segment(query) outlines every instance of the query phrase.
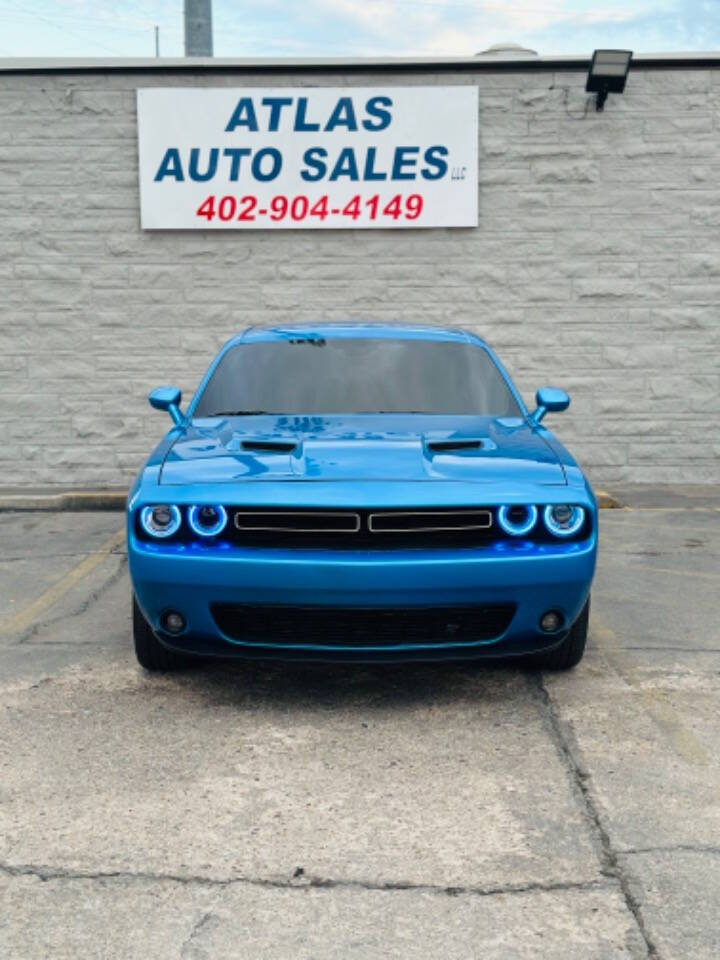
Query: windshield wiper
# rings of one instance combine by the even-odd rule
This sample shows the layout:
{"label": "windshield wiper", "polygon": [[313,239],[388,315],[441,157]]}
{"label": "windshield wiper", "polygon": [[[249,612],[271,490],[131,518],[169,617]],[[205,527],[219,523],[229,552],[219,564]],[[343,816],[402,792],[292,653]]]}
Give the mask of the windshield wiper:
{"label": "windshield wiper", "polygon": [[233,416],[248,416],[269,414],[271,412],[264,410],[227,410],[225,411],[220,411],[205,415],[208,417]]}

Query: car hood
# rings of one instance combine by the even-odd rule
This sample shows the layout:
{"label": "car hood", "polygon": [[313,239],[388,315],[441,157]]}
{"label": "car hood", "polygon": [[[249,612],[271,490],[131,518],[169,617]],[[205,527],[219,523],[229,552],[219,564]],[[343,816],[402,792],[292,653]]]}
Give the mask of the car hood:
{"label": "car hood", "polygon": [[338,416],[286,416],[268,415],[195,419],[172,444],[161,469],[160,484],[171,485],[255,481],[364,481],[458,481],[475,483],[527,483],[554,485],[567,483],[562,466],[548,443],[522,419],[466,416],[361,414]]}

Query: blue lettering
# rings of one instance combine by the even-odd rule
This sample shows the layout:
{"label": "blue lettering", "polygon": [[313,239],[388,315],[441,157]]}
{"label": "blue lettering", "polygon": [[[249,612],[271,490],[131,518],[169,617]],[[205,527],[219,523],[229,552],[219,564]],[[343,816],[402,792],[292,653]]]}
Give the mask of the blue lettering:
{"label": "blue lettering", "polygon": [[327,171],[327,166],[323,158],[327,158],[327,152],[324,148],[318,147],[307,149],[303,156],[304,163],[312,170],[305,169],[301,170],[300,175],[305,181],[312,182],[317,181],[323,178]]}
{"label": "blue lettering", "polygon": [[297,103],[294,130],[299,132],[320,131],[320,123],[310,123],[306,121],[306,116],[308,101],[308,97],[299,97]]}
{"label": "blue lettering", "polygon": [[288,106],[292,104],[292,98],[284,97],[267,97],[262,99],[262,106],[270,106],[270,116],[268,126],[268,132],[276,132],[279,127],[280,118],[283,107]]}
{"label": "blue lettering", "polygon": [[255,111],[252,99],[248,97],[243,97],[238,102],[225,129],[226,132],[232,132],[238,127],[245,127],[252,132],[256,132],[259,130]]}
{"label": "blue lettering", "polygon": [[342,97],[338,101],[324,129],[327,132],[334,130],[338,126],[342,126],[346,127],[348,131],[357,131],[358,127],[352,100],[350,97]]}
{"label": "blue lettering", "polygon": [[[255,179],[259,181],[266,182],[275,179],[279,174],[282,167],[282,156],[279,150],[272,148],[263,148],[256,153],[252,160],[252,174]],[[264,157],[270,157],[272,165],[270,172],[264,173],[261,168]]]}
{"label": "blue lettering", "polygon": [[417,165],[417,155],[419,152],[420,147],[403,146],[405,147],[396,147],[395,152],[392,170],[392,180],[414,180],[416,176],[415,172],[405,172],[404,168],[410,166],[413,168]]}
{"label": "blue lettering", "polygon": [[168,148],[154,178],[155,181],[161,181],[166,177],[171,177],[177,181],[184,181],[184,176],[179,151],[177,148]]}
{"label": "blue lettering", "polygon": [[217,172],[217,168],[219,152],[219,148],[211,148],[209,152],[208,164],[205,171],[202,174],[198,169],[198,162],[200,154],[200,148],[192,148],[190,151],[190,156],[188,173],[191,180],[201,182],[205,182],[213,178]]}
{"label": "blue lettering", "polygon": [[364,175],[363,179],[366,181],[380,181],[388,179],[385,171],[379,171],[374,170],[377,150],[377,147],[369,147],[367,150],[364,171]]}
{"label": "blue lettering", "polygon": [[231,158],[231,162],[229,178],[230,181],[237,181],[239,177],[242,158],[251,154],[250,148],[225,148],[223,151],[223,156]]}
{"label": "blue lettering", "polygon": [[[429,148],[425,151],[424,158],[425,162],[428,166],[424,167],[421,172],[422,177],[428,180],[436,180],[442,178],[447,173],[448,165],[447,161],[440,158],[448,156],[448,149],[443,146],[437,145]],[[427,167],[434,168],[434,173],[433,171]]]}
{"label": "blue lettering", "polygon": [[373,130],[377,131],[385,129],[390,125],[392,117],[388,109],[383,109],[383,106],[388,108],[392,107],[393,103],[392,99],[386,96],[377,96],[368,100],[366,106],[366,112],[370,117],[374,117],[375,121],[367,120],[363,120],[362,125],[366,130]]}
{"label": "blue lettering", "polygon": [[339,154],[338,159],[330,175],[329,180],[334,181],[341,177],[347,177],[353,181],[359,180],[357,165],[353,148],[346,147],[341,150]]}

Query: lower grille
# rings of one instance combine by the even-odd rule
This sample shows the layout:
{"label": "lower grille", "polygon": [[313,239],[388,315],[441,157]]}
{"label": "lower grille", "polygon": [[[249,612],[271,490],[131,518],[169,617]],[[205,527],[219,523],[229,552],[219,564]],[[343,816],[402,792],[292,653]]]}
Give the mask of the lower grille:
{"label": "lower grille", "polygon": [[210,610],[220,631],[232,640],[292,646],[307,645],[348,648],[369,647],[380,648],[401,644],[453,644],[492,640],[500,636],[508,627],[515,612],[515,605],[496,605],[453,607],[391,608],[344,608],[313,606],[288,606],[216,604]]}

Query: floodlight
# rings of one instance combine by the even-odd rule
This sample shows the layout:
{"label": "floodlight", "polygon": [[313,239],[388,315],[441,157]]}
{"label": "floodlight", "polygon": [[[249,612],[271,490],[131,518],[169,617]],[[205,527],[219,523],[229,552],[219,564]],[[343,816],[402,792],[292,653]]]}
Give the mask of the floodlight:
{"label": "floodlight", "polygon": [[596,103],[596,110],[602,112],[608,93],[622,93],[624,90],[632,56],[632,51],[620,50],[595,50],[592,59],[586,83],[586,92],[597,94]]}

